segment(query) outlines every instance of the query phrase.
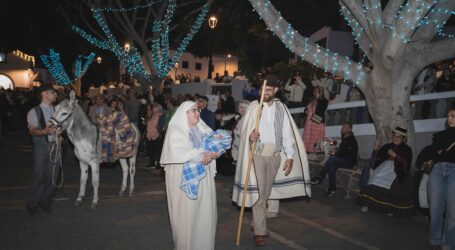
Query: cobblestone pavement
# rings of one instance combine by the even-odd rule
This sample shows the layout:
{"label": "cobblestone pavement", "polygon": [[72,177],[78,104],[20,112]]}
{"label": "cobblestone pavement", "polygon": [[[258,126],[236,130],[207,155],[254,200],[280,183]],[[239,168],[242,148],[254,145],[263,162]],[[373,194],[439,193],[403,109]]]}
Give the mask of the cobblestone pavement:
{"label": "cobblestone pavement", "polygon": [[[60,249],[110,249],[172,249],[173,245],[167,210],[164,181],[157,172],[146,171],[143,167],[146,163],[141,157],[138,161],[135,195],[131,197],[117,197],[121,182],[121,171],[119,166],[114,169],[101,169],[100,178],[100,197],[99,206],[93,210],[89,208],[92,194],[89,180],[86,198],[81,206],[75,206],[74,202],[79,186],[79,170],[75,160],[69,152],[64,154],[64,163],[65,185],[59,191],[51,213],[42,212],[37,217],[30,217],[24,208],[24,201],[27,197],[31,172],[32,150],[29,137],[24,133],[7,135],[0,151],[0,249],[41,249],[45,250]],[[411,219],[397,218],[373,212],[362,213],[352,200],[345,199],[342,191],[332,198],[324,197],[324,186],[313,187],[313,198],[310,203],[302,198],[282,201],[278,217],[268,220],[269,236],[265,249],[408,249],[416,250],[428,248],[426,241],[427,229],[426,219],[422,216]],[[235,246],[235,240],[239,211],[230,201],[230,193],[234,177],[218,175],[216,179],[218,203],[218,226],[216,242],[216,249],[255,249],[252,232],[249,231],[250,212],[246,211],[240,248]]]}

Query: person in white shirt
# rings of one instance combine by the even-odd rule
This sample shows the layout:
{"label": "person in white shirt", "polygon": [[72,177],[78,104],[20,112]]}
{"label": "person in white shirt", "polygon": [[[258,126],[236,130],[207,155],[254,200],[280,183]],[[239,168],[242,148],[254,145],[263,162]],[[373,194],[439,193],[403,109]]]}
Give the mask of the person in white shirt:
{"label": "person in white shirt", "polygon": [[294,106],[301,106],[304,93],[306,89],[306,85],[305,85],[299,75],[294,77],[289,79],[286,84],[284,88],[285,88],[285,90],[290,92],[289,97],[289,102]]}
{"label": "person in white shirt", "polygon": [[[245,206],[252,207],[255,242],[257,246],[264,246],[267,232],[266,220],[268,199],[281,199],[302,196],[311,196],[308,163],[305,148],[297,127],[287,107],[274,97],[279,85],[278,80],[267,79],[264,97],[264,103],[258,131],[254,131],[257,113],[260,108],[257,101],[252,102],[249,106],[245,115],[241,131],[235,179],[232,200],[241,206],[250,152],[254,154],[253,164],[249,178],[249,187],[246,196]],[[256,141],[257,145],[253,152],[250,151],[251,143]]]}

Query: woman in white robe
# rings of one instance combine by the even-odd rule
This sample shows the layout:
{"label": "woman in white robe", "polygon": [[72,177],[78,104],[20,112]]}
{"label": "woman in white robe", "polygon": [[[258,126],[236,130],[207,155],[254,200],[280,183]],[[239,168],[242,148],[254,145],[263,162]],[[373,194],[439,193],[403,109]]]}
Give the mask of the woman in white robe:
{"label": "woman in white robe", "polygon": [[[200,113],[195,102],[187,101],[182,103],[173,116],[170,121],[163,147],[160,164],[164,166],[169,213],[175,249],[180,250],[205,250],[214,249],[217,220],[216,193],[214,178],[216,171],[216,164],[214,160],[217,155],[205,152],[199,147],[194,147],[195,143],[201,143],[203,135],[212,131],[200,118]],[[203,163],[206,170],[206,176],[200,180],[196,199],[190,199],[184,191],[180,188],[182,177],[183,166],[185,162],[199,162]]]}

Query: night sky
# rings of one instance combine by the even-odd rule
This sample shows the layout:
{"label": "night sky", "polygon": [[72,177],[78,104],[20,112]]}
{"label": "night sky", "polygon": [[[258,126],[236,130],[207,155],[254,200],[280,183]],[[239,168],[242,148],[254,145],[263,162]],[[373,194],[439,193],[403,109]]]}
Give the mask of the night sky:
{"label": "night sky", "polygon": [[[76,56],[81,53],[87,54],[90,50],[110,61],[116,61],[111,52],[107,51],[102,51],[90,45],[71,30],[70,24],[56,11],[56,1],[79,1],[77,0],[34,0],[30,1],[18,0],[1,0],[0,5],[0,29],[2,33],[0,41],[0,48],[8,50],[20,49],[29,54],[38,55],[48,52],[49,47],[58,50],[65,64],[71,64]],[[246,53],[247,57],[251,62],[252,67],[257,69],[263,64],[271,64],[288,59],[289,52],[276,37],[271,36],[270,32],[264,30],[265,25],[258,18],[257,13],[253,12],[249,0],[215,0],[209,13],[219,15],[219,24],[215,41],[215,53],[237,52],[241,51]],[[289,22],[302,34],[307,36],[325,26],[330,26],[336,30],[349,31],[338,11],[339,7],[338,1],[330,0],[273,0],[276,7]],[[189,51],[197,55],[208,55],[207,40],[209,29],[206,24],[198,33],[190,44]],[[447,25],[455,25],[453,16]],[[264,37],[267,37],[267,46],[264,50]]]}

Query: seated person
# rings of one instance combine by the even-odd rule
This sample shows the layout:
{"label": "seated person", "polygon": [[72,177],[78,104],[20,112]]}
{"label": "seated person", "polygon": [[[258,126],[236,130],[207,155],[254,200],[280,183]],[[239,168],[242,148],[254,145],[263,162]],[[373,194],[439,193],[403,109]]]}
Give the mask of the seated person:
{"label": "seated person", "polygon": [[327,174],[329,175],[329,188],[326,194],[330,197],[336,193],[336,172],[338,168],[352,168],[357,162],[358,147],[357,142],[353,134],[352,129],[352,124],[349,122],[344,122],[341,127],[341,131],[342,139],[341,143],[337,152],[332,152],[332,156],[328,160],[319,175],[311,180],[311,184],[320,184]]}
{"label": "seated person", "polygon": [[412,150],[406,143],[407,128],[397,127],[393,132],[392,143],[386,144],[382,146],[377,154],[374,166],[373,167],[374,171],[366,187],[361,189],[356,201],[362,208],[361,211],[366,212],[370,208],[377,211],[391,215],[404,216],[411,216],[415,214],[414,184],[410,171],[412,160]]}

